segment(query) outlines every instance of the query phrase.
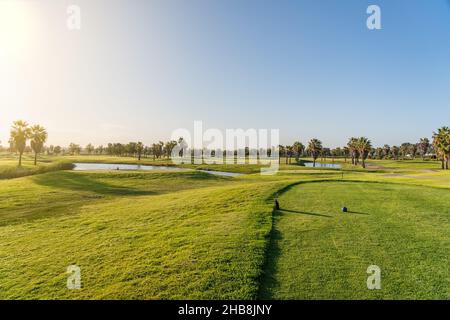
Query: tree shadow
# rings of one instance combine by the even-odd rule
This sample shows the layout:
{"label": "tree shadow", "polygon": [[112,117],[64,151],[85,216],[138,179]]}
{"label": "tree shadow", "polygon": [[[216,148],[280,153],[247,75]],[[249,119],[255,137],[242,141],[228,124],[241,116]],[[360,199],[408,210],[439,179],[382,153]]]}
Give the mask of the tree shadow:
{"label": "tree shadow", "polygon": [[74,191],[79,191],[92,192],[100,195],[107,196],[105,195],[128,196],[152,195],[157,194],[155,191],[141,190],[124,186],[111,185],[92,178],[87,175],[70,172],[60,172],[56,175],[38,175],[32,178],[37,184],[49,187],[61,189],[66,189]]}
{"label": "tree shadow", "polygon": [[354,214],[365,215],[369,215],[369,213],[361,212],[353,211],[349,211],[346,213]]}
{"label": "tree shadow", "polygon": [[330,218],[333,216],[321,214],[317,213],[307,212],[295,210],[285,209],[282,208],[278,211],[285,212],[294,213],[306,215],[315,216]]}

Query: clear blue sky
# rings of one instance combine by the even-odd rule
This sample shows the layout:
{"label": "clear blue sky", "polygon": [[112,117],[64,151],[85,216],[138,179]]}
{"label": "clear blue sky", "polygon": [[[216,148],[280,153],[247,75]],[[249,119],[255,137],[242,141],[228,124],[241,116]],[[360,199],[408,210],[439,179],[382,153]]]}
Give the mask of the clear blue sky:
{"label": "clear blue sky", "polygon": [[[279,128],[283,144],[317,137],[330,146],[344,145],[350,136],[367,136],[377,145],[413,142],[424,136],[430,137],[433,130],[442,125],[450,125],[450,2],[446,0],[421,1],[405,0],[344,0],[273,1],[255,0],[161,0],[157,1],[81,0],[63,1],[26,1],[14,14],[27,11],[26,22],[11,21],[5,28],[16,29],[15,42],[0,39],[0,46],[8,52],[0,57],[0,83],[4,90],[0,91],[0,140],[6,142],[11,121],[18,118],[43,124],[49,130],[49,143],[66,145],[70,142],[102,144],[112,141],[142,140],[145,144],[168,138],[173,130],[181,127],[192,128],[193,120],[203,120],[206,128]],[[68,31],[65,24],[67,4],[79,4],[82,14],[82,31]],[[366,9],[369,4],[379,4],[382,14],[382,30],[371,31],[366,28]]]}

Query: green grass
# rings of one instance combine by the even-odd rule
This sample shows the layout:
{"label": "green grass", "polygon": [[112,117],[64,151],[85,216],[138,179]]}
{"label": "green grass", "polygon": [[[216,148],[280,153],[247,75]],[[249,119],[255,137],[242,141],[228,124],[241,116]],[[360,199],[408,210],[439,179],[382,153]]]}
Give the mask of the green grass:
{"label": "green grass", "polygon": [[[275,176],[259,176],[260,165],[184,165],[185,168],[240,172],[250,174],[234,178],[217,176],[193,170],[179,171],[102,171],[82,172],[63,170],[73,162],[138,163],[137,159],[105,156],[40,157],[39,166],[33,166],[32,157],[25,155],[23,169],[27,177],[3,176],[0,185],[0,299],[242,299],[273,298],[282,299],[309,298],[372,299],[449,298],[450,198],[450,173],[437,170],[439,163],[434,161],[374,161],[373,167],[363,170],[335,160],[344,165],[344,170],[310,168],[295,164],[281,164],[281,171]],[[74,263],[81,267],[83,288],[79,291],[66,289],[66,267]],[[369,264],[378,264],[382,271],[382,290],[371,291],[366,288],[366,269]],[[0,154],[0,172],[17,172],[17,156]],[[170,165],[166,160],[142,159],[141,164]],[[284,210],[273,212],[273,198],[278,195]],[[338,211],[344,204],[354,213],[344,215]]]}
{"label": "green grass", "polygon": [[55,171],[65,170],[69,170],[73,167],[71,162],[66,160],[58,160],[55,158],[48,159],[50,158],[39,158],[39,163],[36,165],[34,165],[34,157],[29,155],[24,155],[22,161],[22,166],[18,168],[18,156],[13,154],[6,154],[2,153],[4,154],[0,154],[0,179],[9,179],[21,177]]}
{"label": "green grass", "polygon": [[194,188],[198,188],[231,182],[232,178],[214,176],[206,173],[192,171],[182,172],[153,172],[155,173],[118,171],[106,172],[85,172],[63,171],[29,177],[25,179],[16,179],[0,181],[0,187],[3,192],[0,195],[0,226],[14,222],[28,222],[35,219],[45,217],[53,217],[78,212],[81,206],[94,201],[109,201],[121,197],[131,197],[156,195]]}
{"label": "green grass", "polygon": [[[435,299],[450,299],[449,257],[450,243],[450,194],[447,190],[434,188],[381,183],[324,181],[297,185],[280,197],[281,210],[275,213],[268,261],[261,298],[290,299]],[[369,265],[378,265],[382,272],[382,290],[368,290],[366,284],[367,277],[366,270]],[[342,206],[347,206],[351,212],[346,214],[339,212]]]}
{"label": "green grass", "polygon": [[[0,227],[2,238],[0,245],[0,298],[12,299],[57,298],[108,298],[147,299],[202,298],[249,299],[256,298],[264,258],[266,239],[271,227],[272,204],[265,200],[279,187],[275,182],[260,183],[240,182],[197,172],[169,173],[98,173],[60,172],[2,182],[1,188],[10,192],[9,198],[22,199],[0,210],[2,219],[7,224]],[[71,264],[78,264],[82,270],[83,290],[71,291],[66,288],[66,267]],[[11,206],[15,214],[27,218],[19,221],[11,220]],[[46,211],[46,203],[54,206]],[[42,208],[35,211],[31,208]]]}

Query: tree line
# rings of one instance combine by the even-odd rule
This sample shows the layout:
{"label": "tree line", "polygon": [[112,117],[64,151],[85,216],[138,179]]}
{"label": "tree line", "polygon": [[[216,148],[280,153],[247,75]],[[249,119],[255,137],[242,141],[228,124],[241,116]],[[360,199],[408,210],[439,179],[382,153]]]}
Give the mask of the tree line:
{"label": "tree line", "polygon": [[419,155],[424,161],[427,156],[440,160],[442,169],[448,169],[450,160],[450,129],[447,127],[440,127],[433,135],[432,142],[427,138],[422,138],[416,143],[404,143],[399,146],[390,146],[386,144],[382,147],[374,148],[370,140],[365,137],[351,137],[348,141],[347,145],[331,149],[324,147],[319,139],[314,138],[309,141],[306,147],[299,141],[295,142],[291,145],[279,145],[280,162],[284,157],[286,164],[291,163],[291,158],[295,158],[297,162],[299,158],[307,155],[313,157],[313,166],[315,166],[317,158],[344,158],[346,163],[348,157],[353,165],[361,165],[364,169],[366,166],[366,159],[383,159],[404,160],[408,158],[414,159]]}
{"label": "tree line", "polygon": [[[418,155],[424,160],[427,156],[440,160],[442,169],[448,169],[450,160],[450,128],[443,126],[433,133],[432,142],[427,138],[422,138],[416,143],[404,143],[399,146],[393,146],[385,145],[381,147],[373,147],[371,141],[365,137],[351,137],[345,146],[331,149],[323,146],[321,141],[316,138],[311,139],[306,146],[298,140],[291,145],[279,145],[279,157],[285,159],[286,164],[290,164],[293,157],[298,163],[300,157],[309,156],[313,158],[314,167],[318,158],[339,158],[350,159],[353,165],[360,165],[365,168],[367,159],[390,159],[397,160],[410,158],[415,159]],[[175,146],[185,143],[183,139],[157,142],[147,146],[141,142],[117,143],[109,143],[105,146],[100,145],[96,147],[90,143],[83,148],[79,144],[71,143],[65,148],[58,146],[45,146],[48,136],[46,129],[40,125],[29,126],[25,121],[19,120],[12,123],[10,134],[9,147],[8,151],[19,153],[19,167],[22,163],[22,156],[24,152],[34,152],[34,165],[37,165],[37,155],[44,152],[50,155],[70,154],[71,155],[88,154],[136,157],[139,161],[143,157],[156,159],[165,158],[169,159]],[[250,154],[249,148],[245,148],[244,153],[246,157]],[[239,153],[235,149],[234,156]],[[29,147],[26,142],[30,141]],[[268,149],[269,157],[271,152]],[[223,154],[226,155],[226,149]]]}
{"label": "tree line", "polygon": [[168,142],[159,141],[158,143],[154,143],[148,147],[141,142],[130,142],[126,144],[120,143],[109,143],[105,146],[101,145],[96,147],[90,143],[83,148],[79,144],[71,143],[68,148],[63,150],[64,153],[68,153],[71,155],[77,155],[82,153],[90,155],[94,154],[99,155],[107,155],[123,157],[136,157],[139,161],[143,157],[147,158],[152,156],[155,160],[163,157],[170,158],[173,148],[179,143],[176,141],[166,141]]}
{"label": "tree line", "polygon": [[349,157],[353,165],[361,164],[364,168],[366,158],[375,159],[392,159],[396,160],[410,158],[414,159],[418,154],[424,159],[427,154],[434,154],[434,149],[427,138],[422,138],[417,144],[408,143],[404,143],[399,147],[386,145],[376,148],[372,147],[371,141],[365,137],[351,137],[345,147],[329,148],[323,147],[321,142],[318,138],[311,139],[306,147],[300,142],[295,142],[293,145],[279,146],[280,157],[285,158],[286,164],[291,163],[291,158],[298,159],[303,156],[311,156],[313,159],[313,166],[318,158],[344,158],[346,162]]}

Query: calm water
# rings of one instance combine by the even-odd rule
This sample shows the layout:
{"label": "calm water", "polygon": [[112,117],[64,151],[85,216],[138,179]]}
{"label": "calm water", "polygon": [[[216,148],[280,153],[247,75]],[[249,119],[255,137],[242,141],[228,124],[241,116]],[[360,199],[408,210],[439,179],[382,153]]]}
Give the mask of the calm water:
{"label": "calm water", "polygon": [[[189,169],[180,168],[172,166],[154,166],[150,165],[128,164],[121,164],[99,163],[74,163],[74,170],[78,171],[99,170],[142,170],[146,171],[157,170],[173,170],[177,171],[182,170],[187,170]],[[197,170],[199,171],[221,176],[228,176],[233,177],[242,175],[241,173],[225,172],[219,171]]]}
{"label": "calm water", "polygon": [[119,164],[97,163],[74,163],[74,170],[78,171],[97,170],[143,170],[147,171],[154,170],[182,170],[181,168],[166,166],[159,166],[143,165],[135,164],[137,165],[129,164]]}
{"label": "calm water", "polygon": [[[342,166],[338,164],[326,163],[322,163],[316,162],[316,167],[321,168],[319,167],[330,168],[336,168],[340,169],[341,167]],[[307,167],[313,167],[313,163],[311,162],[307,162],[303,164]]]}

